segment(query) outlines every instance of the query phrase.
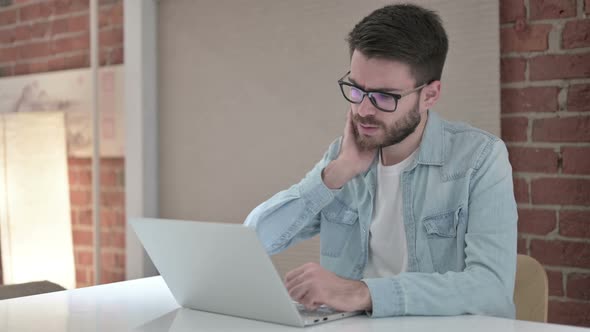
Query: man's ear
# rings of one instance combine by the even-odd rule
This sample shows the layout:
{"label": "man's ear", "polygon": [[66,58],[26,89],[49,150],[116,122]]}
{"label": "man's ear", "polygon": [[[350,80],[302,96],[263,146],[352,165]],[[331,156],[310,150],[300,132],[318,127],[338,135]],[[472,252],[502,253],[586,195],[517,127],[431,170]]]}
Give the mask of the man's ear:
{"label": "man's ear", "polygon": [[433,107],[436,103],[440,97],[441,86],[441,82],[437,80],[432,82],[423,88],[422,93],[422,105],[424,109],[429,109]]}

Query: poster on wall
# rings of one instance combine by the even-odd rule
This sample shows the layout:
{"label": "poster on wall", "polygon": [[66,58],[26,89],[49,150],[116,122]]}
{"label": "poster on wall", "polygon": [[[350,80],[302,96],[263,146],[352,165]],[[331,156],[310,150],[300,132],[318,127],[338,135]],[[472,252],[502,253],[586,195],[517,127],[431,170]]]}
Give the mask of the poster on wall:
{"label": "poster on wall", "polygon": [[[93,145],[92,128],[92,77],[90,68],[4,78],[0,79],[0,113],[43,112],[60,111],[65,113],[67,147],[68,157],[88,158],[92,156]],[[98,102],[100,114],[100,145],[101,157],[124,157],[124,127],[123,100],[124,96],[123,65],[99,68],[99,85]]]}
{"label": "poster on wall", "polygon": [[75,288],[75,275],[67,168],[64,112],[47,111],[41,114],[23,113],[0,114],[0,241],[2,262],[5,283],[12,284],[43,280],[48,280],[68,289]]}

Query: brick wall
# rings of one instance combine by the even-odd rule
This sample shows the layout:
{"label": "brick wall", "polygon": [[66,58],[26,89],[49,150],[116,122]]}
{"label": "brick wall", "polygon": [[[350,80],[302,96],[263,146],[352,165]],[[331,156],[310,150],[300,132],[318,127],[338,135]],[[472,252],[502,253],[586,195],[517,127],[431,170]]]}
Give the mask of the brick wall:
{"label": "brick wall", "polygon": [[501,81],[502,137],[507,143],[514,172],[515,191],[519,209],[519,252],[531,255],[543,264],[548,273],[550,290],[549,321],[556,323],[590,326],[590,57],[590,0],[501,0]]}
{"label": "brick wall", "polygon": [[[90,63],[89,46],[89,0],[0,0],[0,77],[20,75],[89,67]],[[124,158],[101,159],[101,161],[101,191],[102,247],[102,283],[124,280],[125,274]],[[93,284],[93,248],[91,162],[90,158],[68,158],[68,164],[72,223],[77,285],[81,287]],[[99,22],[100,65],[122,64],[123,60],[123,0],[101,0]]]}

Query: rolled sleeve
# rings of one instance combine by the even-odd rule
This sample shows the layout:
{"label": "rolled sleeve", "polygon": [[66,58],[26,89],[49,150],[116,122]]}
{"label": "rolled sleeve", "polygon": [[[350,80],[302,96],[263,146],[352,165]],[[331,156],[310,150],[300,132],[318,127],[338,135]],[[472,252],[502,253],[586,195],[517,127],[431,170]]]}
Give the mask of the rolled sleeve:
{"label": "rolled sleeve", "polygon": [[375,318],[406,315],[406,308],[405,293],[400,282],[397,279],[381,278],[362,279],[362,281],[368,286],[370,292],[372,304],[372,312],[369,312],[368,315]]}

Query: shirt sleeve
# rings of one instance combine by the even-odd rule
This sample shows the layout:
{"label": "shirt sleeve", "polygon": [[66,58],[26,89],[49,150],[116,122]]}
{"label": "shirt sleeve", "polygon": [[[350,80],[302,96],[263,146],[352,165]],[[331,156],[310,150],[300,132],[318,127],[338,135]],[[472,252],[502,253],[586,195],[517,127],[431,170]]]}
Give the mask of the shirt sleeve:
{"label": "shirt sleeve", "polygon": [[244,222],[246,226],[255,228],[259,239],[269,254],[275,254],[298,242],[312,237],[320,231],[320,213],[322,209],[332,202],[339,190],[331,190],[324,184],[321,174],[323,169],[338,155],[340,144],[340,138],[332,143],[321,160],[306,175],[300,182],[287,189],[276,194],[252,210]]}

